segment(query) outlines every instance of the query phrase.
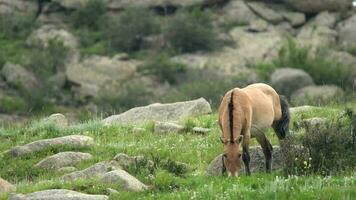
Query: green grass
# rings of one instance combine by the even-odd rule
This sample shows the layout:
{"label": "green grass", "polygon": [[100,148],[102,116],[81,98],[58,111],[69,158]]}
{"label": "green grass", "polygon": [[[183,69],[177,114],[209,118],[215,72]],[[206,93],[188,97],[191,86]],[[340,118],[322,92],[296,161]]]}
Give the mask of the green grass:
{"label": "green grass", "polygon": [[[217,124],[217,114],[184,119],[180,123],[186,127],[184,132],[177,134],[166,134],[160,135],[153,133],[152,123],[136,125],[147,129],[144,133],[133,133],[133,126],[122,126],[106,127],[96,120],[74,125],[64,129],[36,120],[22,127],[8,127],[0,128],[0,153],[17,145],[23,145],[36,140],[74,134],[88,135],[95,139],[96,146],[92,148],[84,148],[79,151],[91,153],[94,158],[75,166],[80,170],[100,161],[111,160],[117,153],[125,153],[132,156],[143,155],[147,158],[160,163],[154,173],[141,169],[129,169],[128,171],[144,183],[153,187],[148,191],[137,193],[122,191],[118,185],[106,185],[98,183],[95,179],[70,182],[63,182],[58,179],[63,173],[33,168],[33,165],[45,157],[61,151],[76,149],[67,148],[52,148],[42,152],[20,158],[12,158],[4,155],[0,156],[0,177],[13,183],[17,183],[17,193],[28,193],[45,189],[62,188],[74,190],[92,194],[106,194],[106,188],[113,188],[119,190],[119,194],[111,195],[109,199],[352,199],[356,194],[356,172],[344,172],[343,176],[323,177],[316,176],[300,177],[282,177],[282,172],[278,171],[271,174],[253,174],[249,177],[243,176],[238,178],[216,177],[206,177],[205,172],[210,161],[222,152],[223,147],[218,138],[220,133]],[[306,117],[321,116],[327,117],[340,113],[342,109],[334,108],[318,108],[292,117],[295,121]],[[190,169],[177,175],[167,163],[177,161],[186,163]],[[211,132],[206,135],[198,135],[190,132],[193,126],[199,126],[211,128]],[[267,133],[273,144],[278,144],[278,141],[270,129]],[[4,194],[0,199],[6,199],[8,194]]]}

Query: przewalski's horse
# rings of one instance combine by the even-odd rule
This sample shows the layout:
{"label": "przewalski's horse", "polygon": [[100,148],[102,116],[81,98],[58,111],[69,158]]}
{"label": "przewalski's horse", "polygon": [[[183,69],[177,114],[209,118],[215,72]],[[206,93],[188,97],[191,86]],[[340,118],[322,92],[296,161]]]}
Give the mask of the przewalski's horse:
{"label": "przewalski's horse", "polygon": [[[247,175],[250,175],[250,171],[249,162],[250,162],[249,147],[251,137],[257,139],[263,150],[266,161],[266,171],[270,173],[272,162],[272,146],[264,132],[267,128],[272,127],[280,140],[284,138],[288,132],[289,121],[290,121],[289,107],[287,102],[283,96],[278,95],[274,89],[268,85],[260,83],[253,84],[241,89],[239,88],[235,88],[227,92],[223,98],[219,110],[219,123],[222,133],[221,140],[224,145],[223,163],[229,176],[237,176],[241,167],[241,156],[244,163]],[[242,141],[242,155],[240,152],[240,144]]]}

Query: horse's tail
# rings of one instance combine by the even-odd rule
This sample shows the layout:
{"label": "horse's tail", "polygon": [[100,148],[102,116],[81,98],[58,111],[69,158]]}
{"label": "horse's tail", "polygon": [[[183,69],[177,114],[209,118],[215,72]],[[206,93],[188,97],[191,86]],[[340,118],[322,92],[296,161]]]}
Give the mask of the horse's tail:
{"label": "horse's tail", "polygon": [[282,116],[279,120],[274,122],[273,124],[273,128],[277,135],[279,139],[284,139],[288,133],[289,131],[290,113],[289,109],[289,105],[285,97],[281,95],[279,95],[280,102],[281,108]]}

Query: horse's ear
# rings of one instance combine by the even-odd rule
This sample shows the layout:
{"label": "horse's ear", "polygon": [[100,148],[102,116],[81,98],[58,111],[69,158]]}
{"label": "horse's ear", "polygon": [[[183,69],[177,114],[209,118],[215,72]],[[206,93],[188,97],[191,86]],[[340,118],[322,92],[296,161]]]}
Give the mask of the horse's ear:
{"label": "horse's ear", "polygon": [[239,135],[238,140],[238,142],[240,145],[243,139],[243,135]]}

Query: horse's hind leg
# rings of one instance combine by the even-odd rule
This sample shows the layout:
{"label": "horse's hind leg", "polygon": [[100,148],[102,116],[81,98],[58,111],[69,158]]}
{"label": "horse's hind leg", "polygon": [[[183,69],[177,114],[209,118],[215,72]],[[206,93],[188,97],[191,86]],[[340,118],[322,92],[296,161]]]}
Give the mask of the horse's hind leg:
{"label": "horse's hind leg", "polygon": [[264,133],[264,132],[256,128],[252,128],[254,129],[252,134],[253,138],[254,136],[258,142],[261,146],[265,157],[266,171],[266,172],[270,173],[272,169],[272,154],[273,148],[270,142]]}

